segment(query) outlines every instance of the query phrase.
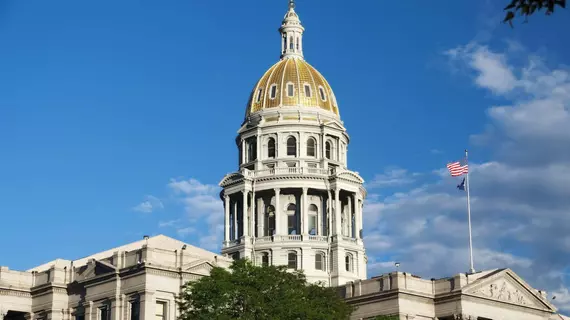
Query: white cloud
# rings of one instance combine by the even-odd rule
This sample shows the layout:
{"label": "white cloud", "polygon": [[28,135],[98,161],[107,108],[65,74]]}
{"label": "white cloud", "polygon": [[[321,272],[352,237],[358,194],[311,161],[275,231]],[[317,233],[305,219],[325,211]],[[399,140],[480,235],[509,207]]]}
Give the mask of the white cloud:
{"label": "white cloud", "polygon": [[146,197],[145,195],[145,200],[134,207],[133,208],[134,211],[145,213],[150,213],[158,209],[160,209],[164,208],[164,206],[161,200],[151,195],[147,195]]}
{"label": "white cloud", "polygon": [[[473,73],[474,84],[499,96],[508,103],[487,107],[488,125],[484,132],[472,135],[472,141],[491,152],[493,160],[470,165],[474,256],[476,270],[510,267],[537,289],[547,290],[558,297],[553,302],[566,311],[570,311],[569,276],[565,270],[570,270],[570,213],[570,147],[570,104],[570,72],[563,67],[549,69],[544,61],[526,53],[525,48],[511,43],[507,52],[497,52],[486,46],[473,43],[446,52],[451,60],[461,63]],[[371,257],[369,267],[371,275],[394,270],[393,261],[401,261],[401,270],[415,273],[425,277],[440,277],[468,271],[468,244],[465,194],[454,187],[460,182],[449,177],[445,169],[435,169],[434,182],[382,197],[370,194],[364,208],[366,250]],[[509,61],[525,61],[524,65],[515,65]]]}
{"label": "white cloud", "polygon": [[192,194],[210,194],[220,190],[218,186],[216,186],[207,184],[203,184],[195,179],[191,178],[187,180],[182,180],[172,179],[168,185],[171,189],[177,193]]}
{"label": "white cloud", "polygon": [[177,234],[181,237],[187,238],[196,245],[209,250],[215,251],[219,251],[222,242],[221,235],[223,235],[223,219],[224,213],[223,208],[223,204],[219,197],[220,188],[215,185],[202,183],[195,179],[191,178],[189,179],[171,179],[168,186],[175,198],[175,202],[182,205],[185,216],[177,221]]}
{"label": "white cloud", "polygon": [[448,50],[444,53],[453,60],[460,60],[467,63],[471,68],[477,72],[475,80],[476,84],[491,91],[496,94],[504,94],[514,89],[517,85],[517,80],[512,70],[508,64],[504,55],[490,51],[488,47],[472,43],[467,45]]}
{"label": "white cloud", "polygon": [[407,170],[399,168],[390,168],[385,170],[385,172],[381,174],[377,174],[366,186],[368,189],[395,186],[399,186],[409,184],[414,182],[416,174],[410,174]]}

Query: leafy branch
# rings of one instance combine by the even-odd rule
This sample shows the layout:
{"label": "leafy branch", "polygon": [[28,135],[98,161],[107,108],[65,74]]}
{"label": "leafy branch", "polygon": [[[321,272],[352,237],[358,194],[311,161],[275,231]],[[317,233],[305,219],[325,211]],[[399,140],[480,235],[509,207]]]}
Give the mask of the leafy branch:
{"label": "leafy branch", "polygon": [[528,17],[536,12],[544,9],[546,15],[551,15],[554,11],[557,6],[562,8],[566,8],[566,0],[512,0],[503,10],[507,12],[503,21],[504,22],[508,22],[512,28],[513,25],[512,22],[518,12],[519,16],[524,16],[526,22],[528,21]]}

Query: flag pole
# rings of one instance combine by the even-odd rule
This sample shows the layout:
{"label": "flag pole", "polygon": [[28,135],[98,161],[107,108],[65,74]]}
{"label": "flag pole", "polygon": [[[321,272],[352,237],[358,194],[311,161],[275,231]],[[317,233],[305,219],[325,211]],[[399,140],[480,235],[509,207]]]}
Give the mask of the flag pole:
{"label": "flag pole", "polygon": [[[467,201],[468,225],[469,235],[469,247],[470,261],[469,259],[470,264],[469,273],[471,274],[475,273],[474,265],[473,260],[472,234],[471,221],[470,198],[469,177],[469,169],[468,169],[466,174],[466,178],[465,185],[466,183]],[[465,153],[465,157],[466,165],[468,165],[468,151],[466,148]]]}

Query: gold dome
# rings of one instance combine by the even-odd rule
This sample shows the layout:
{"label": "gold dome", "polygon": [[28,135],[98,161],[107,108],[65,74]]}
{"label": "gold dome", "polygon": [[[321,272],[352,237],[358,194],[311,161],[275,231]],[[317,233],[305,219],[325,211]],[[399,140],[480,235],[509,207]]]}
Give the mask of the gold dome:
{"label": "gold dome", "polygon": [[287,57],[282,59],[267,70],[255,86],[253,90],[247,106],[246,116],[265,109],[294,107],[319,108],[333,113],[338,116],[339,112],[335,96],[330,86],[324,77],[314,68],[302,58]]}

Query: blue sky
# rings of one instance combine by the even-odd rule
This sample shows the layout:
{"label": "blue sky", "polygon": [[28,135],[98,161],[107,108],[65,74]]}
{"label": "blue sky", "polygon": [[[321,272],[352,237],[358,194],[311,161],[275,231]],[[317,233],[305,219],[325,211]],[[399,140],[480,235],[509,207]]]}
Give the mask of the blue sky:
{"label": "blue sky", "polygon": [[[5,0],[0,2],[0,215],[0,264],[22,270],[59,257],[72,259],[141,238],[145,234],[165,234],[217,251],[221,236],[222,203],[216,198],[217,184],[226,173],[236,170],[237,154],[234,139],[244,115],[246,101],[255,82],[279,58],[280,40],[277,32],[288,1],[71,1],[27,1]],[[516,23],[514,30],[500,23],[504,3],[448,1],[441,6],[410,1],[297,1],[297,10],[306,29],[304,46],[306,59],[328,79],[339,101],[341,116],[350,135],[349,166],[366,178],[369,194],[365,214],[370,276],[390,269],[393,261],[402,261],[402,268],[429,277],[467,271],[464,197],[454,189],[457,182],[440,173],[446,162],[460,158],[465,147],[471,149],[475,255],[477,269],[509,266],[535,286],[557,293],[559,306],[570,308],[569,284],[570,252],[569,202],[570,154],[562,147],[570,144],[570,77],[568,71],[570,48],[559,31],[570,29],[569,12],[561,11],[548,18],[539,13],[526,24]]]}

